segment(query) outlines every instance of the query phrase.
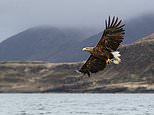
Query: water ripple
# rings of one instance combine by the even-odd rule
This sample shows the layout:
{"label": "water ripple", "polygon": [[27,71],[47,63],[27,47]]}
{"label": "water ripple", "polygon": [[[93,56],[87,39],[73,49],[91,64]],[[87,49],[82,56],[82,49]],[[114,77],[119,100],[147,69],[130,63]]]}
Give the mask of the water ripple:
{"label": "water ripple", "polygon": [[154,94],[0,94],[0,115],[154,115]]}

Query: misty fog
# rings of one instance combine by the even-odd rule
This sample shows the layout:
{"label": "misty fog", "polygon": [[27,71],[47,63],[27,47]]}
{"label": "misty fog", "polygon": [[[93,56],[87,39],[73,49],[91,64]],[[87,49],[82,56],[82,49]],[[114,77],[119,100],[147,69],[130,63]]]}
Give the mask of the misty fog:
{"label": "misty fog", "polygon": [[0,0],[0,16],[1,14],[0,21],[0,41],[4,40],[5,39],[26,29],[37,26],[44,25],[55,26],[63,29],[64,28],[76,28],[84,31],[88,33],[88,35],[93,34],[94,34],[101,31],[104,27],[104,21],[110,14],[110,16],[114,16],[114,15],[119,17],[126,21],[131,19],[148,13],[148,14],[153,13],[154,9],[153,5],[154,1],[140,0],[141,1],[128,0],[122,1],[124,0],[115,0],[117,1],[109,0],[62,0],[9,0]]}

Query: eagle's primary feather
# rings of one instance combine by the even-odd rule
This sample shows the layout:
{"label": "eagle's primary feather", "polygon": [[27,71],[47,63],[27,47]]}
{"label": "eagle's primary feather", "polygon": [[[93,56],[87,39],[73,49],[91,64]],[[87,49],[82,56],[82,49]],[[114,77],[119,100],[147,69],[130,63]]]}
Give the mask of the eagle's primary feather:
{"label": "eagle's primary feather", "polygon": [[[89,50],[91,54],[90,56],[85,63],[80,69],[79,71],[85,74],[89,74],[87,75],[90,76],[90,73],[95,73],[104,69],[108,63],[108,60],[111,59],[118,64],[120,62],[118,62],[120,58],[118,57],[117,56],[121,56],[116,54],[118,53],[114,53],[112,52],[116,51],[120,44],[124,38],[124,28],[123,30],[124,25],[121,24],[122,20],[119,20],[118,17],[113,17],[111,21],[110,17],[110,15],[108,20],[109,21],[105,20],[105,25],[106,27],[100,40],[95,47],[91,50]],[[117,55],[115,58],[114,55],[115,54]]]}

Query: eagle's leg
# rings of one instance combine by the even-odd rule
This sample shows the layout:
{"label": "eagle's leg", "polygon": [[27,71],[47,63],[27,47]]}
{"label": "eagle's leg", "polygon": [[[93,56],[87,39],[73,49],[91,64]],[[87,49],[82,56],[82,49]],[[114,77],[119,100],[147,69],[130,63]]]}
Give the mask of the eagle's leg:
{"label": "eagle's leg", "polygon": [[112,59],[114,58],[114,57],[112,53],[108,53],[106,57],[106,64],[110,64]]}
{"label": "eagle's leg", "polygon": [[106,64],[110,64],[111,59],[110,61],[109,57],[106,61]]}

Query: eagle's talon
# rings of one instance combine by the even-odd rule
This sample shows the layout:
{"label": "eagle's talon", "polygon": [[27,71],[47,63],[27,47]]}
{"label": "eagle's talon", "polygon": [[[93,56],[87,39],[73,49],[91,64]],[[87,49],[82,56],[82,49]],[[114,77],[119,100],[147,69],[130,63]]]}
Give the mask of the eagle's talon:
{"label": "eagle's talon", "polygon": [[106,64],[110,64],[110,59],[109,58],[106,60]]}

